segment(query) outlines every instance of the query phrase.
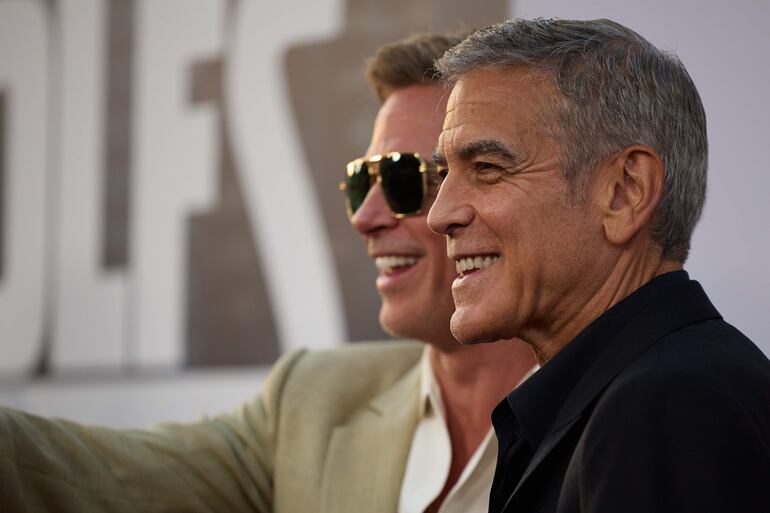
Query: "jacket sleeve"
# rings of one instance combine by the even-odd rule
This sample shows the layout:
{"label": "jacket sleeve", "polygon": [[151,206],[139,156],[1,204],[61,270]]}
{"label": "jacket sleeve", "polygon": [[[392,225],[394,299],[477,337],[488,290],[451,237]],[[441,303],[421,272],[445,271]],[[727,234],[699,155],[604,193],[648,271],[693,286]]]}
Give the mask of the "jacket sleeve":
{"label": "jacket sleeve", "polygon": [[278,362],[263,385],[260,394],[231,413],[209,418],[190,424],[165,424],[146,430],[118,430],[85,426],[63,420],[48,419],[5,408],[0,408],[0,505],[3,512],[154,512],[217,512],[254,511],[267,513],[272,510],[274,461],[280,414],[281,394],[293,366],[303,353],[296,352],[287,355]]}
{"label": "jacket sleeve", "polygon": [[612,390],[598,403],[575,454],[568,473],[578,474],[581,511],[593,513],[625,512],[630,513],[658,512],[699,513],[740,511],[745,513],[770,511],[770,455],[754,418],[756,414],[708,380],[678,372],[662,372],[642,379],[629,380]]}

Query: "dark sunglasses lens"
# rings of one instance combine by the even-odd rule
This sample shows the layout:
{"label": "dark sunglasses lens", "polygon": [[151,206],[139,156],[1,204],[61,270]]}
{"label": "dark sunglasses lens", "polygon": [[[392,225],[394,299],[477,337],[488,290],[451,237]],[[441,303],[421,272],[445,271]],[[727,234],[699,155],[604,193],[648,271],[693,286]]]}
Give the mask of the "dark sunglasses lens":
{"label": "dark sunglasses lens", "polygon": [[416,156],[408,154],[401,154],[391,157],[383,158],[380,164],[380,173],[384,195],[393,212],[399,214],[409,214],[420,210],[423,202],[423,178],[420,172],[420,161]]}
{"label": "dark sunglasses lens", "polygon": [[371,179],[369,175],[367,163],[355,163],[348,166],[346,182],[347,186],[346,191],[351,213],[355,213],[363,202],[370,188]]}

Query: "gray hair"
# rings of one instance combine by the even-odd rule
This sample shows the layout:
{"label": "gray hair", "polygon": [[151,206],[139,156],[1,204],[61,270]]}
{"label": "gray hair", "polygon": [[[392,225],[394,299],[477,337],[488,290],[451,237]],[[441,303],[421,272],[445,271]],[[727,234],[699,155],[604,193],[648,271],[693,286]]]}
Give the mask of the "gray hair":
{"label": "gray hair", "polygon": [[480,67],[495,66],[524,66],[551,78],[563,96],[543,108],[540,114],[545,130],[557,140],[561,149],[561,168],[573,202],[584,202],[588,176],[602,160],[616,152],[636,144],[649,146],[659,152],[665,167],[665,182],[661,200],[654,213],[652,235],[665,257],[684,263],[689,253],[691,236],[702,211],[706,192],[708,151],[705,113],[698,93],[689,74],[676,56],[660,50],[634,31],[609,20],[576,21],[535,19],[531,20],[510,20],[472,34],[442,56],[435,65],[446,84],[454,84],[463,75]]}

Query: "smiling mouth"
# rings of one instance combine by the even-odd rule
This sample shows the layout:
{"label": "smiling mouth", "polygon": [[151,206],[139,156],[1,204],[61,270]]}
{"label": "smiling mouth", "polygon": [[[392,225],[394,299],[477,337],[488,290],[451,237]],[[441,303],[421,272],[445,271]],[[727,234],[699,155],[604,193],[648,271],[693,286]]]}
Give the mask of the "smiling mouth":
{"label": "smiling mouth", "polygon": [[376,257],[374,260],[377,270],[382,274],[388,275],[403,271],[413,266],[418,262],[419,258],[414,256],[390,255]]}
{"label": "smiling mouth", "polygon": [[498,255],[478,255],[476,256],[469,256],[456,259],[456,268],[457,274],[461,277],[479,270],[486,269],[499,260],[500,256]]}

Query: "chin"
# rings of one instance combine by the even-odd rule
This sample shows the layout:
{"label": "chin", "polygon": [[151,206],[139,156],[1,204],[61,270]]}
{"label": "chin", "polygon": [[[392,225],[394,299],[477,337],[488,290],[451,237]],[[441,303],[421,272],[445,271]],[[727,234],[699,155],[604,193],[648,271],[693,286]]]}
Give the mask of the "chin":
{"label": "chin", "polygon": [[380,324],[384,331],[393,337],[398,338],[418,338],[415,332],[415,328],[412,321],[402,315],[396,309],[383,305],[381,308],[379,318]]}
{"label": "chin", "polygon": [[495,337],[482,333],[472,332],[458,328],[453,325],[451,328],[451,333],[459,343],[464,346],[481,345],[481,344],[492,343],[501,339],[499,337]]}
{"label": "chin", "polygon": [[463,345],[471,345],[495,342],[503,337],[498,336],[493,327],[479,319],[474,319],[461,313],[455,312],[451,319],[450,328],[453,336]]}

